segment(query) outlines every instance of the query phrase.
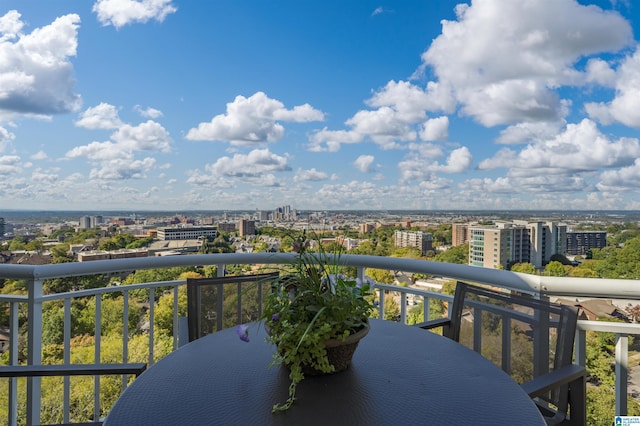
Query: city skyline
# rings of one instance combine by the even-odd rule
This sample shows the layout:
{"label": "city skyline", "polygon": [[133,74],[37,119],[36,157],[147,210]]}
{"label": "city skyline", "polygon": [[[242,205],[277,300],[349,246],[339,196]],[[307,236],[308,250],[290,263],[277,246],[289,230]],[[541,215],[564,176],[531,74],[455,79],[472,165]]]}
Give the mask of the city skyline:
{"label": "city skyline", "polygon": [[638,5],[629,1],[545,0],[513,3],[496,0],[429,2],[411,0],[404,2],[260,2],[155,0],[29,1],[7,0],[0,8],[0,199],[1,209],[100,211],[270,210],[278,205],[295,205],[298,210],[640,210],[637,182],[640,176],[640,65]]}

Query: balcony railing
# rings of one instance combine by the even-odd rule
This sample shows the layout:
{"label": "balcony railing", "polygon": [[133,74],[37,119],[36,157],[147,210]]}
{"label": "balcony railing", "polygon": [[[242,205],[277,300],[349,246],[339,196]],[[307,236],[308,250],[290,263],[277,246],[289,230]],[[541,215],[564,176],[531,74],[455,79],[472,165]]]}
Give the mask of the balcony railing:
{"label": "balcony railing", "polygon": [[[163,292],[170,287],[173,297],[173,350],[185,342],[181,341],[186,334],[180,328],[184,325],[178,313],[178,289],[185,281],[156,282],[123,286],[114,286],[56,294],[43,295],[43,281],[49,279],[174,267],[216,265],[219,277],[224,274],[225,265],[239,264],[250,265],[273,265],[289,263],[296,258],[294,254],[278,253],[254,253],[250,254],[224,254],[157,257],[43,265],[0,265],[0,278],[27,280],[28,296],[0,295],[0,306],[8,307],[10,336],[8,361],[10,365],[18,365],[18,322],[19,306],[27,306],[27,319],[26,364],[41,365],[43,353],[43,304],[55,301],[63,302],[63,363],[70,363],[71,341],[71,302],[78,298],[91,298],[95,300],[95,361],[101,360],[101,303],[103,294],[123,295],[122,361],[127,362],[129,358],[128,310],[130,293],[142,289],[149,292],[149,301],[155,301],[157,289],[162,288]],[[592,298],[622,299],[637,302],[640,298],[640,281],[630,280],[543,277],[464,265],[398,258],[356,255],[342,255],[340,263],[357,269],[358,276],[363,277],[366,267],[401,272],[417,273],[490,285],[531,294],[537,297]],[[628,335],[640,335],[640,325],[597,321],[580,321],[576,345],[576,361],[584,366],[586,361],[586,330],[616,333],[615,362],[616,415],[627,415]],[[424,301],[424,318],[430,318],[429,299],[451,300],[451,296],[408,287],[378,284],[380,315],[383,319],[386,291],[400,293],[400,321],[406,323],[408,294],[422,297]],[[27,379],[26,406],[26,424],[39,424],[41,395],[40,378]],[[17,425],[18,389],[17,379],[9,379],[8,415],[10,425]],[[155,303],[149,303],[148,364],[155,363],[154,336]],[[64,422],[69,422],[69,380],[65,377],[63,394],[64,408]],[[96,379],[94,387],[94,418],[100,418],[100,381]],[[127,380],[126,376],[121,384],[125,388]]]}

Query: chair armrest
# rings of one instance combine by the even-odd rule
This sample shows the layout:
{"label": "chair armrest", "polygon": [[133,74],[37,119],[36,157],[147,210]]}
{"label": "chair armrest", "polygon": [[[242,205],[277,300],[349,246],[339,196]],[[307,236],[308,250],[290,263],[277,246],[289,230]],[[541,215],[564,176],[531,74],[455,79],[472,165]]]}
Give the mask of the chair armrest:
{"label": "chair armrest", "polygon": [[123,363],[119,364],[88,364],[38,365],[0,366],[0,377],[30,377],[53,376],[75,376],[82,375],[86,376],[97,375],[119,375],[132,374],[137,376],[146,370],[146,363]]}
{"label": "chair armrest", "polygon": [[585,367],[574,364],[570,364],[521,384],[521,386],[530,397],[534,397],[541,396],[554,389],[559,385],[568,384],[580,378],[586,379],[586,375],[587,373]]}
{"label": "chair armrest", "polygon": [[419,327],[425,329],[430,329],[440,327],[449,327],[452,321],[448,318],[439,318],[441,319],[436,319],[415,324],[414,327]]}

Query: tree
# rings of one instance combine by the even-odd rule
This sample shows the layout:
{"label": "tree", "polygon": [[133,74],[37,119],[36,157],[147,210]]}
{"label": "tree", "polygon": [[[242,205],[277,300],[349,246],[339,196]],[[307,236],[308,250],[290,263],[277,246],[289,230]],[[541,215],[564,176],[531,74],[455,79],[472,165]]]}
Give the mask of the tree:
{"label": "tree", "polygon": [[30,241],[26,244],[25,249],[29,251],[39,252],[38,253],[42,252],[44,248],[44,244],[42,240],[38,239],[37,239]]}
{"label": "tree", "polygon": [[557,261],[551,261],[546,265],[544,275],[549,276],[553,276],[562,277],[567,275],[567,272],[564,267],[563,264]]}
{"label": "tree", "polygon": [[392,284],[395,279],[392,272],[388,270],[383,269],[367,268],[365,274],[377,282],[387,284]]}
{"label": "tree", "polygon": [[600,277],[607,278],[632,279],[640,279],[640,237],[636,237],[625,242],[624,247],[620,248],[606,247],[602,250],[592,249],[593,259],[601,260],[594,266]]}
{"label": "tree", "polygon": [[462,245],[453,247],[444,252],[439,253],[432,259],[435,261],[451,263],[462,264],[469,264],[469,243]]}
{"label": "tree", "polygon": [[384,316],[384,320],[396,321],[400,314],[400,308],[398,304],[393,297],[388,296],[390,297],[385,297]]}
{"label": "tree", "polygon": [[12,251],[16,251],[25,250],[27,241],[24,237],[17,236],[12,239],[9,244],[9,250]]}
{"label": "tree", "polygon": [[[173,336],[173,316],[174,310],[173,305],[174,295],[172,291],[164,294],[159,298],[154,314],[156,332],[167,336]],[[187,317],[187,295],[186,284],[178,288],[178,316]]]}
{"label": "tree", "polygon": [[[420,323],[425,321],[424,316],[424,301],[422,301],[414,306],[410,308],[407,314],[407,324],[412,325]],[[445,316],[446,310],[445,304],[439,299],[429,298],[429,313],[431,318],[441,318]]]}
{"label": "tree", "polygon": [[529,274],[533,275],[536,273],[536,269],[534,265],[530,263],[517,263],[513,265],[512,265],[510,269],[512,272],[516,272]]}
{"label": "tree", "polygon": [[53,263],[66,263],[75,261],[73,255],[69,253],[70,249],[70,245],[67,243],[62,243],[52,247],[50,251],[53,259],[52,260]]}

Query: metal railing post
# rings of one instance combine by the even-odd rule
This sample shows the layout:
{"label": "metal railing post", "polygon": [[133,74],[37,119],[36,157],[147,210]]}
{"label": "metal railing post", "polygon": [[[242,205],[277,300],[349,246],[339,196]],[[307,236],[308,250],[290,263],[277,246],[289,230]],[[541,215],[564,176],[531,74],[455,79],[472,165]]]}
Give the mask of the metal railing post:
{"label": "metal railing post", "polygon": [[615,416],[626,416],[628,411],[627,402],[628,358],[628,336],[625,334],[616,334],[615,359],[615,391],[616,395],[615,412]]}
{"label": "metal railing post", "polygon": [[[28,332],[27,341],[27,365],[37,365],[41,364],[42,358],[42,302],[41,298],[43,294],[42,287],[42,280],[30,279],[27,281],[28,294],[27,304],[28,308],[28,323],[27,328]],[[27,380],[27,407],[26,420],[27,424],[40,424],[41,391],[41,381],[39,377],[29,377]]]}
{"label": "metal railing post", "polygon": [[582,330],[578,328],[576,332],[575,345],[574,353],[575,363],[582,366],[586,366],[586,330]]}

